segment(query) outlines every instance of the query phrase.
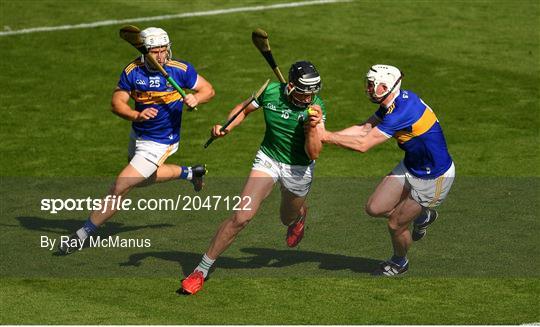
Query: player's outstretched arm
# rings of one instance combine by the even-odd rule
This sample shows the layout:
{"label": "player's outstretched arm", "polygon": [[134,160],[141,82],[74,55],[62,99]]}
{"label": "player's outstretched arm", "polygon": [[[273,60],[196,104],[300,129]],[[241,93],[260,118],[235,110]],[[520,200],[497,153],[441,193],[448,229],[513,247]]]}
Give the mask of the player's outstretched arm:
{"label": "player's outstretched arm", "polygon": [[[371,148],[381,143],[385,142],[388,138],[386,135],[379,131],[379,129],[375,127],[376,128],[370,128],[368,134],[362,135],[359,133],[353,135],[341,134],[338,132],[333,132],[325,131],[321,134],[321,138],[322,142],[328,144],[332,144],[346,148],[352,150],[360,152],[367,152]],[[352,127],[358,127],[357,125]]]}
{"label": "player's outstretched arm", "polygon": [[[257,109],[252,105],[254,104],[249,104],[243,111],[239,113],[237,117],[227,126],[227,128],[222,131],[222,125],[217,124],[212,127],[211,135],[215,138],[223,137],[224,136],[237,126],[241,124],[243,121],[249,114]],[[250,99],[249,99],[235,106],[230,112],[228,116],[228,120],[232,118],[236,113],[244,107]]]}
{"label": "player's outstretched arm", "polygon": [[363,136],[367,135],[372,128],[377,126],[380,122],[380,120],[376,117],[378,116],[373,115],[364,122],[360,124],[349,127],[340,131],[334,132],[341,135],[359,136]]}

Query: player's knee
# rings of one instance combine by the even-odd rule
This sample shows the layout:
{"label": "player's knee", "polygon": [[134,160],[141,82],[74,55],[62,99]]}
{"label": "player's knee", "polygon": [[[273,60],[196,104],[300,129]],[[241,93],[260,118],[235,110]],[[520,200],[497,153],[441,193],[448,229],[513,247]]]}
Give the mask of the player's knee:
{"label": "player's knee", "polygon": [[244,211],[239,211],[234,214],[234,215],[232,219],[233,224],[238,228],[243,228],[248,225],[254,216],[255,215],[250,212]]}
{"label": "player's knee", "polygon": [[383,217],[387,215],[388,211],[383,207],[379,205],[374,201],[369,200],[366,204],[365,207],[365,211],[369,216],[374,217]]}
{"label": "player's knee", "polygon": [[404,230],[408,228],[408,224],[402,224],[397,221],[390,219],[389,219],[387,223],[388,228],[391,233],[394,234],[403,232]]}
{"label": "player's knee", "polygon": [[125,195],[133,186],[129,184],[126,180],[118,179],[112,185],[110,190],[110,194],[118,196],[123,195]]}

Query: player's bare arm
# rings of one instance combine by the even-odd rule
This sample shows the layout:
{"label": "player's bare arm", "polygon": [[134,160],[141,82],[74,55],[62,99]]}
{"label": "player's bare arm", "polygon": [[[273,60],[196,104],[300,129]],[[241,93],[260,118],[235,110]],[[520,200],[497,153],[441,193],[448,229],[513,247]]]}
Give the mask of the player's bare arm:
{"label": "player's bare arm", "polygon": [[[221,131],[222,125],[218,124],[214,125],[211,132],[212,136],[217,138],[222,137],[229,133],[233,129],[237,126],[241,124],[242,122],[249,114],[257,109],[253,104],[249,104],[243,111],[243,112],[238,115],[225,130]],[[228,118],[229,119],[243,107],[250,99],[242,102],[235,106],[229,113]]]}
{"label": "player's bare arm", "polygon": [[133,109],[129,106],[129,102],[130,96],[128,92],[117,87],[114,92],[111,100],[112,112],[117,115],[127,120],[134,121],[143,121],[148,120],[153,118],[158,114],[158,110],[154,108],[147,108],[140,112]]}
{"label": "player's bare arm", "polygon": [[363,136],[367,135],[372,128],[377,126],[380,122],[380,120],[376,115],[372,115],[372,116],[362,123],[360,124],[349,127],[340,131],[334,132],[341,135],[361,136]]}
{"label": "player's bare arm", "polygon": [[324,127],[322,119],[322,111],[319,105],[311,105],[311,112],[308,119],[304,125],[305,139],[305,144],[304,148],[306,153],[311,160],[314,160],[318,158],[322,149],[322,143],[320,137],[321,131],[323,131]]}
{"label": "player's bare arm", "polygon": [[214,97],[215,93],[213,87],[205,78],[198,74],[196,86],[192,89],[196,92],[193,94],[187,94],[184,100],[185,104],[192,108],[198,106],[196,105],[206,103]]}
{"label": "player's bare arm", "polygon": [[[344,135],[337,132],[331,132],[325,131],[322,135],[322,143],[332,144],[356,151],[361,152],[366,152],[373,147],[386,141],[389,138],[384,134],[376,127],[371,129],[367,134],[363,136],[359,134],[355,135]],[[360,126],[353,126],[358,128],[359,130]]]}

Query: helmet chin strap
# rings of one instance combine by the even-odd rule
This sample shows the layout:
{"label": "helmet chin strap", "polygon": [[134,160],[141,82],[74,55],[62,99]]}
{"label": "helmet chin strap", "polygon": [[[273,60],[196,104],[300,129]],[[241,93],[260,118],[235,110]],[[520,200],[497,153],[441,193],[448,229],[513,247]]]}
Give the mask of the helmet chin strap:
{"label": "helmet chin strap", "polygon": [[286,94],[289,99],[290,103],[291,102],[298,107],[302,108],[306,107],[306,108],[313,103],[314,98],[314,94],[312,94],[312,99],[309,103],[305,103],[300,101],[295,97],[294,98],[294,93],[296,88],[294,85],[288,84],[286,88],[285,89]]}
{"label": "helmet chin strap", "polygon": [[291,102],[298,107],[302,108],[306,108],[313,103],[312,102],[311,100],[309,103],[302,102],[295,98],[293,94],[290,95],[291,99]]}

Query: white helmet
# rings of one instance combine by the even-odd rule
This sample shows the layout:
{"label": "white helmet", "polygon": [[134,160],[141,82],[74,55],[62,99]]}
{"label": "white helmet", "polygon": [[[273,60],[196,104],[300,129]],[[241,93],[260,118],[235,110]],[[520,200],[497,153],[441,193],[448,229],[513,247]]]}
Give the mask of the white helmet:
{"label": "white helmet", "polygon": [[[158,47],[167,47],[168,55],[168,59],[172,58],[171,42],[168,35],[166,31],[160,28],[150,27],[145,29],[140,32],[140,36],[143,43],[147,50]],[[145,64],[148,69],[153,71],[154,70],[151,66],[146,63],[144,59],[144,54],[141,59]]]}
{"label": "white helmet", "polygon": [[[380,103],[384,101],[391,93],[398,93],[400,89],[401,85],[402,74],[399,69],[393,66],[377,64],[377,65],[372,66],[366,75],[366,83],[365,87],[366,93],[372,102],[376,103]],[[387,89],[383,94],[377,94],[377,87],[382,84],[386,85]],[[368,89],[368,84],[373,83],[373,89],[371,93]]]}
{"label": "white helmet", "polygon": [[152,48],[165,46],[170,47],[170,41],[167,32],[160,28],[150,27],[145,29],[140,32],[141,39],[143,43],[147,50],[149,50]]}

